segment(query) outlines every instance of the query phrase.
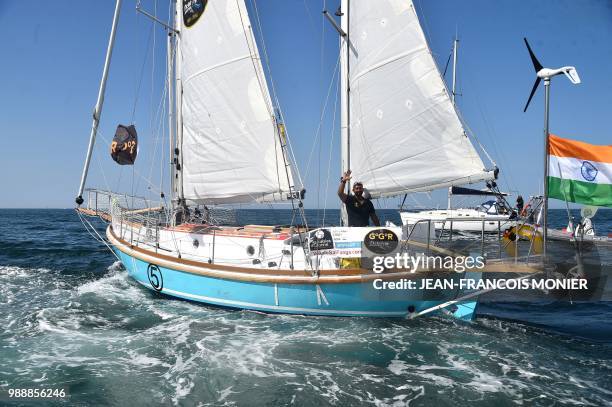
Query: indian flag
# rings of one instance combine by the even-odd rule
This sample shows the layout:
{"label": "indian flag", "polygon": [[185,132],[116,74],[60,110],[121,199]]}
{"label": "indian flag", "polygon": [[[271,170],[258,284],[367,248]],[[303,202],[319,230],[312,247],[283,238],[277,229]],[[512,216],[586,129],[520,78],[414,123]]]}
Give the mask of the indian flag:
{"label": "indian flag", "polygon": [[612,145],[602,146],[566,139],[550,134],[549,139],[549,163],[548,196],[552,198],[590,205],[612,207]]}

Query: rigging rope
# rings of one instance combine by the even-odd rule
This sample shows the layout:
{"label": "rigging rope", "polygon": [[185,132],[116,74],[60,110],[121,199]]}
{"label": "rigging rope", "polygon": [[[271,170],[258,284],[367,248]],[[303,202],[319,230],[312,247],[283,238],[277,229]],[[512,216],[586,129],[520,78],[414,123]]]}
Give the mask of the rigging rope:
{"label": "rigging rope", "polygon": [[[280,103],[278,99],[278,95],[276,91],[275,84],[268,55],[265,41],[256,0],[252,0],[255,12],[256,22],[256,27],[259,33],[264,56],[264,64],[267,69],[271,87],[271,95],[274,104],[282,121],[285,126],[285,141],[289,151],[290,155],[289,163],[286,162],[285,154],[283,152],[283,158],[286,164],[294,164],[289,168],[295,168],[295,172],[297,175],[301,190],[304,190],[304,185],[295,156],[284,118],[284,114]],[[307,221],[301,197],[297,198],[299,202],[297,210],[299,211],[304,224],[307,229]],[[294,213],[296,211],[295,204],[295,200],[292,196],[291,203]],[[292,180],[288,178],[288,182],[291,187]],[[300,236],[300,243],[302,243]]]}
{"label": "rigging rope", "polygon": [[[288,169],[291,165],[287,160],[285,153],[282,149],[282,136],[278,127],[278,121],[276,117],[274,102],[265,98],[265,95],[269,95],[269,91],[264,72],[260,72],[258,61],[260,60],[257,50],[257,46],[255,38],[255,34],[250,24],[246,26],[241,12],[239,3],[237,0],[237,6],[246,42],[249,49],[250,57],[253,67],[260,89],[262,95],[264,95],[266,107],[275,125],[274,137],[275,157],[278,157],[278,148],[280,143],[281,152],[284,166],[283,171],[286,178],[287,184],[291,193],[291,198],[292,204],[294,199],[292,188],[295,188],[292,178]],[[275,161],[277,179],[280,192],[282,189],[280,179],[281,175],[279,169],[279,163],[277,158]],[[288,139],[286,129],[285,131],[285,139]],[[263,43],[263,34],[261,34],[261,40]],[[280,111],[280,108],[277,104],[276,108]],[[265,42],[264,47],[265,50]]]}
{"label": "rigging rope", "polygon": [[146,47],[146,51],[141,68],[138,82],[135,91],[133,106],[132,110],[131,123],[134,123],[134,120],[142,83],[142,80],[144,76],[144,71],[149,51],[149,47],[153,33],[155,28],[154,23],[151,23],[151,29],[147,41]]}
{"label": "rigging rope", "polygon": [[[326,184],[325,191],[329,191],[329,183],[331,171],[332,156],[333,148],[334,137],[336,133],[336,116],[338,108],[337,106],[338,102],[338,94],[340,93],[339,89],[335,93],[335,97],[333,114],[332,119],[331,134],[329,148],[329,154],[328,163]],[[322,225],[323,227],[325,224],[326,213],[327,205],[327,199],[324,202]],[[339,83],[339,78],[340,74],[338,73],[337,77]]]}
{"label": "rigging rope", "polygon": [[[476,142],[481,149],[492,164],[496,166],[495,162],[481,143],[475,134],[471,130],[463,118],[460,111],[456,108],[454,109],[468,136],[471,136]],[[421,13],[421,19],[423,23],[422,25],[424,29],[423,31],[426,38],[427,47],[431,55],[434,62],[437,67],[437,63],[434,57],[434,54],[429,45],[431,36],[429,33],[426,17],[424,13]],[[441,78],[448,93],[450,94],[442,75],[441,74]],[[415,8],[415,14],[417,14],[417,19],[419,19],[419,16]],[[438,74],[440,74],[439,69],[438,70]],[[418,8],[421,8],[420,4]]]}
{"label": "rigging rope", "polygon": [[307,162],[307,166],[305,174],[305,178],[307,178],[309,173],[314,149],[320,136],[321,130],[322,125],[327,108],[327,106],[333,85],[336,80],[336,74],[338,70],[340,59],[340,54],[337,59],[336,65],[331,79],[327,90],[327,94],[325,100],[323,110],[321,114],[316,132],[315,139],[309,155],[309,158]]}
{"label": "rigging rope", "polygon": [[[252,0],[255,12],[255,18],[256,26],[261,41],[264,58],[264,65],[267,69],[270,82],[271,91],[271,95],[274,100],[274,104],[278,110],[281,120],[285,123],[283,111],[277,95],[274,79],[272,73],[266,45],[263,35],[262,26],[260,20],[259,13],[256,0]],[[288,130],[285,124],[285,131],[287,143],[291,157],[292,167],[295,167],[295,171],[302,189],[304,187],[304,183],[301,176],[298,165],[298,161],[296,160]]]}
{"label": "rigging rope", "polygon": [[[325,19],[324,14],[321,13],[321,30],[320,61],[320,71],[319,69],[320,87],[322,91],[324,86],[323,76],[325,41]],[[317,175],[318,173],[317,190],[317,223],[319,223],[319,215],[321,204],[320,205],[321,182],[321,159],[322,139],[319,143],[318,160],[318,168]],[[326,10],[326,2],[327,1],[323,0],[323,10]],[[327,182],[329,179],[329,167],[328,171]],[[323,213],[323,219],[325,216],[325,207]],[[306,1],[304,0],[304,3],[306,7]],[[325,190],[327,192],[327,185]],[[334,113],[335,116],[335,110]]]}
{"label": "rigging rope", "polygon": [[[160,103],[159,103],[155,114],[151,121],[151,129],[154,129],[154,123],[158,123],[157,124],[153,133],[154,137],[154,146],[153,153],[151,157],[151,165],[150,165],[148,178],[152,179],[153,170],[155,164],[158,164],[164,160],[163,149],[164,144],[160,135],[165,136],[164,131],[166,103],[167,92],[168,90],[166,80],[160,99]],[[158,145],[161,144],[161,149],[160,160],[156,160]],[[166,166],[160,165],[161,170],[160,177],[163,181],[163,168]],[[161,186],[159,190],[163,190]]]}
{"label": "rigging rope", "polygon": [[110,246],[106,240],[100,235],[91,222],[87,219],[85,217],[81,212],[77,211],[78,217],[79,215],[80,220],[87,231],[96,241],[103,243],[120,262],[121,260]]}
{"label": "rigging rope", "polygon": [[448,58],[446,63],[444,71],[442,76],[445,77],[447,72],[448,67],[452,56],[453,55],[452,51]]}
{"label": "rigging rope", "polygon": [[[468,76],[469,85],[471,89],[474,89],[473,95],[478,109],[486,128],[488,129],[487,136],[490,132],[491,136],[492,137],[488,137],[492,145],[494,153],[500,160],[502,168],[511,168],[507,165],[508,161],[503,153],[503,150],[500,151],[497,146],[496,139],[498,138],[494,127],[489,122],[487,119],[487,116],[476,90],[477,89],[471,81],[469,81],[470,78]],[[501,173],[504,180],[510,187],[513,190],[516,186],[510,172],[506,172],[502,171]]]}
{"label": "rigging rope", "polygon": [[[164,166],[160,164],[159,185],[159,190],[155,187],[152,181],[155,164],[161,162],[157,159],[158,145],[162,143],[160,151],[162,162],[163,160],[164,148],[162,140],[165,134],[164,126],[165,120],[164,114],[168,85],[167,80],[164,81],[164,86],[161,95],[161,99],[157,106],[157,110],[154,109],[154,96],[156,68],[155,65],[157,40],[155,22],[151,22],[151,29],[148,34],[146,49],[140,70],[140,75],[136,89],[132,109],[132,115],[131,120],[133,124],[135,120],[136,111],[142,88],[143,81],[145,76],[144,71],[151,54],[151,73],[149,119],[149,129],[152,134],[153,144],[153,154],[148,156],[150,160],[150,164],[148,173],[148,177],[146,177],[136,170],[136,163],[132,167],[132,174],[131,191],[133,197],[140,189],[140,183],[143,179],[148,185],[148,190],[156,190],[160,193],[163,193]],[[157,15],[158,7],[157,0],[154,0],[154,16]],[[118,190],[123,169],[122,167],[117,188]],[[171,7],[169,4],[169,18],[171,18]],[[166,78],[167,76],[167,65],[166,67]]]}

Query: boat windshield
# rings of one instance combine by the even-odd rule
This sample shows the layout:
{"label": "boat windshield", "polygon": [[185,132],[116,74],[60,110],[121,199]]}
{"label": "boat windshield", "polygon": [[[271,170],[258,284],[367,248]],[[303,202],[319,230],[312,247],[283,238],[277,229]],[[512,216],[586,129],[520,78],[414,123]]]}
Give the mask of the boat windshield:
{"label": "boat windshield", "polygon": [[488,213],[497,213],[497,206],[495,201],[491,200],[483,203],[477,208],[478,211]]}

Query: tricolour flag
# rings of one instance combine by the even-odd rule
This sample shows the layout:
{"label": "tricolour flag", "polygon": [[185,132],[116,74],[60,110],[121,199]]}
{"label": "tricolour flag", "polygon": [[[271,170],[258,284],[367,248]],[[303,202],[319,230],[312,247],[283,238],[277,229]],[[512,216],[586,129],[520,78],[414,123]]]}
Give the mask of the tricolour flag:
{"label": "tricolour flag", "polygon": [[602,146],[566,139],[550,134],[549,139],[549,163],[548,196],[552,198],[590,205],[612,207],[612,145]]}

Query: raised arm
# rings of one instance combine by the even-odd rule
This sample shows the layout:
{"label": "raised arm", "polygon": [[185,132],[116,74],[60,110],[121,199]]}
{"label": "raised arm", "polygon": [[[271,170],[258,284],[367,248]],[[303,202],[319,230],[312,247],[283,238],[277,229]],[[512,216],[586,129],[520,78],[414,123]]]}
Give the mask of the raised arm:
{"label": "raised arm", "polygon": [[339,185],[338,190],[337,192],[338,196],[343,203],[345,202],[347,198],[347,194],[345,193],[345,189],[346,183],[351,177],[351,171],[349,170],[345,172],[341,178],[341,181]]}

